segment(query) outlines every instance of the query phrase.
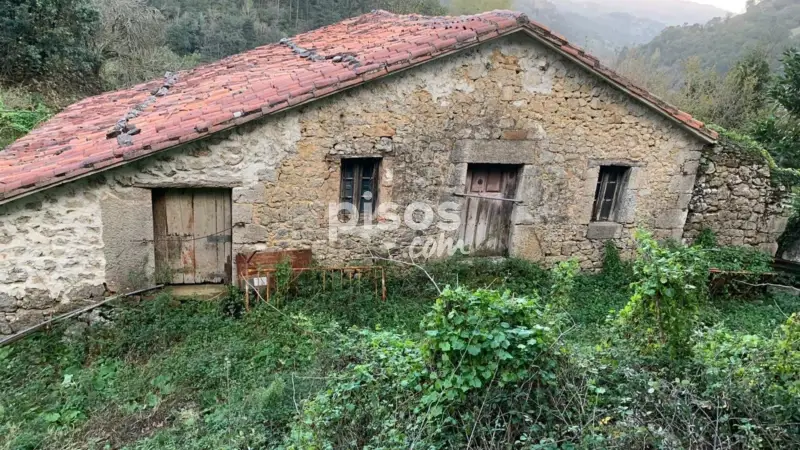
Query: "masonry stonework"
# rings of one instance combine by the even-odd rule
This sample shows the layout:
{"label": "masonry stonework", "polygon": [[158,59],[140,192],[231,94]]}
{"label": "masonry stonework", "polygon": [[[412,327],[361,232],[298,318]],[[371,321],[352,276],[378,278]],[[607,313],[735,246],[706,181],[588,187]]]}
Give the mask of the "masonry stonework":
{"label": "masonry stonework", "polygon": [[[232,191],[233,254],[272,249],[311,248],[315,259],[325,264],[364,260],[376,254],[399,256],[416,238],[440,236],[458,238],[458,231],[414,230],[407,227],[370,234],[341,233],[332,241],[328,205],[339,201],[341,159],[355,157],[380,157],[378,202],[399,204],[398,215],[411,203],[462,202],[469,163],[516,164],[521,177],[511,222],[510,255],[551,263],[575,256],[585,269],[599,266],[604,241],[611,238],[625,253],[631,252],[633,230],[639,226],[653,230],[657,237],[681,238],[704,143],[682,128],[527,36],[513,35],[263,120],[97,175],[0,206],[0,333],[16,332],[26,324],[108,292],[121,292],[154,283],[152,188],[226,187]],[[590,217],[599,172],[602,165],[624,165],[631,168],[617,223],[592,223]]]}
{"label": "masonry stonework", "polygon": [[772,180],[768,163],[762,156],[748,154],[732,146],[715,145],[710,151],[705,152],[701,160],[685,227],[684,240],[693,241],[705,227],[714,232],[720,245],[748,246],[759,249],[774,256],[778,248],[778,239],[784,231],[791,211],[789,205],[790,190],[785,186]]}

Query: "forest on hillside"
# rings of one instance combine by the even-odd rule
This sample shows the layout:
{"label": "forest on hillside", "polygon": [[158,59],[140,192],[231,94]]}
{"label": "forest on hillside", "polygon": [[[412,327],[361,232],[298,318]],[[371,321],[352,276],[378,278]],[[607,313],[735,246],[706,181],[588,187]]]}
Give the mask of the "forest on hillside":
{"label": "forest on hillside", "polygon": [[668,28],[647,45],[623,52],[616,63],[616,69],[652,92],[703,121],[734,132],[754,146],[763,146],[780,166],[800,168],[800,55],[796,47],[800,42],[800,4],[792,0],[751,0],[745,14],[726,19],[714,19],[706,24]]}
{"label": "forest on hillside", "polygon": [[728,17],[715,18],[704,24],[668,27],[647,44],[626,50],[620,55],[622,59],[629,58],[641,58],[648,59],[655,69],[666,74],[675,80],[681,80],[681,72],[687,60],[696,56],[702,69],[714,69],[721,74],[727,73],[735,64],[737,60],[754,51],[760,51],[765,53],[771,66],[776,67],[781,55],[788,47],[800,45],[800,3],[795,0],[750,0],[748,9],[744,14]]}

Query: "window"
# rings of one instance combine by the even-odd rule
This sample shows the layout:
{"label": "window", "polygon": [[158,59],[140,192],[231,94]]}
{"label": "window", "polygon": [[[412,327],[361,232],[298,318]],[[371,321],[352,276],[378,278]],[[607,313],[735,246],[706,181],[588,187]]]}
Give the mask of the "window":
{"label": "window", "polygon": [[614,221],[619,208],[621,193],[624,189],[624,185],[629,171],[629,167],[619,166],[601,166],[596,190],[592,214],[592,221]]}
{"label": "window", "polygon": [[364,212],[367,205],[371,208],[369,212],[374,212],[377,202],[378,192],[377,177],[380,158],[355,158],[351,159],[343,159],[341,165],[341,176],[340,199],[341,203],[349,203],[357,206],[360,215]]}

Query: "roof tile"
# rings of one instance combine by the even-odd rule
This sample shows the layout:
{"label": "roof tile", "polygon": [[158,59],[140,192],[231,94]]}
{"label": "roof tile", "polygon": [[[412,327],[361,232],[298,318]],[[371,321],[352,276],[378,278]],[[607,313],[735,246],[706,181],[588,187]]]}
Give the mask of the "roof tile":
{"label": "roof tile", "polygon": [[[47,186],[121,164],[255,119],[368,81],[507,33],[523,30],[570,56],[680,122],[713,140],[717,135],[698,121],[634,85],[558,35],[522,14],[508,11],[493,11],[472,16],[450,17],[428,17],[417,15],[394,15],[380,10],[293,37],[290,42],[311,49],[324,59],[301,58],[289,45],[271,44],[178,74],[176,82],[171,76],[78,101],[0,152],[0,198],[3,202]],[[132,145],[121,145],[116,138],[107,138],[107,134],[134,109],[140,112],[126,123],[138,127],[138,133],[127,136]],[[154,93],[165,87],[166,95],[155,97]]]}

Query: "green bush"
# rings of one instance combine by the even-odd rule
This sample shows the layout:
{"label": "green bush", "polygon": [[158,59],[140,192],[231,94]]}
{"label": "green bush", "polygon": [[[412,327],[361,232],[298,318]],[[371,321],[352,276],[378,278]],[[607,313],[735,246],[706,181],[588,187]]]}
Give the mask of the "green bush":
{"label": "green bush", "polygon": [[578,274],[580,269],[578,261],[575,259],[559,262],[550,273],[553,280],[548,296],[551,305],[561,308],[567,307],[571,301],[572,293],[575,283],[575,279]]}
{"label": "green bush", "polygon": [[717,237],[715,232],[709,228],[703,228],[698,235],[694,241],[693,245],[705,248],[713,248],[717,246]]}
{"label": "green bush", "polygon": [[706,248],[705,251],[709,267],[725,271],[745,271],[757,274],[767,273],[772,271],[772,257],[760,250],[751,248],[743,247],[730,246],[726,247],[716,247]]}
{"label": "green bush", "polygon": [[665,348],[673,358],[685,353],[688,341],[696,321],[696,316],[700,302],[704,299],[708,274],[708,263],[702,250],[697,247],[668,247],[659,245],[649,233],[639,230],[636,235],[637,243],[637,258],[634,264],[634,274],[636,281],[632,284],[633,294],[629,302],[619,313],[619,321],[626,336],[637,343],[643,353],[652,353]]}
{"label": "green bush", "polygon": [[717,420],[728,432],[727,440],[746,448],[760,448],[766,446],[774,448],[793,448],[800,444],[800,321],[796,313],[769,338],[730,331],[722,325],[698,332],[694,340],[693,357],[697,375],[698,395],[716,410]]}
{"label": "green bush", "polygon": [[342,376],[329,383],[328,389],[306,405],[302,421],[292,430],[289,447],[299,449],[361,447],[372,448],[410,448],[416,443],[422,448],[434,447],[462,448],[470,441],[487,442],[498,431],[492,427],[501,416],[507,423],[507,431],[520,436],[526,428],[525,419],[530,408],[545,411],[559,358],[557,342],[559,319],[534,298],[514,297],[508,292],[447,288],[422,321],[423,339],[416,342],[397,334],[361,332],[368,345],[353,343],[357,356]]}
{"label": "green bush", "polygon": [[0,150],[20,137],[25,135],[37,125],[51,117],[53,113],[50,108],[43,104],[42,102],[31,99],[26,99],[26,105],[22,107],[10,105],[7,105],[0,94]]}
{"label": "green bush", "polygon": [[425,337],[421,345],[423,354],[431,367],[429,375],[433,381],[437,393],[431,401],[449,400],[463,400],[470,395],[470,391],[493,383],[502,386],[536,377],[540,383],[552,378],[546,372],[552,369],[553,360],[538,368],[539,372],[531,372],[537,359],[548,352],[555,340],[556,320],[540,304],[535,298],[514,297],[507,291],[503,293],[489,290],[471,291],[460,289],[446,289],[423,320],[422,327]]}

